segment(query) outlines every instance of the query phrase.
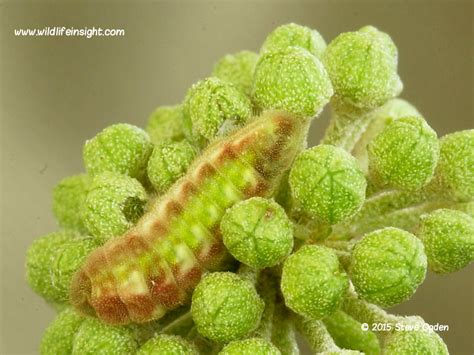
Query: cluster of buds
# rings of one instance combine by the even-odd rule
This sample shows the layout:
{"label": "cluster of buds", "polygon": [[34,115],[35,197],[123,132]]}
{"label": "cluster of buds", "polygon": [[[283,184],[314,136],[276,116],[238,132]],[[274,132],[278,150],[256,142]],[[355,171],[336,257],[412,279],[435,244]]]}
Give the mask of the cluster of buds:
{"label": "cluster of buds", "polygon": [[[35,292],[58,310],[58,315],[45,332],[39,348],[43,355],[72,354],[148,355],[154,354],[299,355],[298,332],[316,354],[449,354],[445,343],[419,316],[396,316],[383,310],[410,299],[429,271],[445,274],[460,270],[474,260],[474,130],[463,130],[440,138],[414,106],[398,97],[404,87],[397,73],[398,50],[388,35],[371,26],[339,35],[329,45],[317,31],[295,24],[279,26],[266,38],[259,53],[244,51],[223,57],[215,66],[211,76],[191,86],[180,105],[159,107],[150,117],[145,130],[125,123],[109,126],[85,143],[83,153],[85,173],[63,179],[53,191],[53,210],[61,230],[34,241],[26,256],[27,281]],[[307,137],[311,123],[329,103],[333,116],[320,144],[308,148]]]}

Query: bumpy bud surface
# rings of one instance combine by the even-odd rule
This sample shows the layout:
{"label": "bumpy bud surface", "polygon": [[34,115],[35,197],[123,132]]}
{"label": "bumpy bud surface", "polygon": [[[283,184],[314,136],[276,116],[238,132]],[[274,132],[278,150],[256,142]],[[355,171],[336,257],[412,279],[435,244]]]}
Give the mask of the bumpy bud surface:
{"label": "bumpy bud surface", "polygon": [[26,262],[26,274],[27,280],[32,289],[49,301],[60,303],[68,302],[69,294],[69,289],[73,275],[81,266],[87,255],[98,246],[96,240],[90,237],[81,237],[73,238],[65,234],[59,233],[55,233],[45,236],[34,241],[27,251]]}
{"label": "bumpy bud surface", "polygon": [[261,48],[261,52],[272,51],[284,49],[292,46],[304,48],[316,57],[320,57],[326,48],[326,43],[325,41],[319,32],[310,28],[293,23],[289,23],[278,27],[268,35]]}
{"label": "bumpy bud surface", "polygon": [[149,116],[146,131],[149,135],[151,140],[154,144],[159,144],[171,141],[179,141],[184,139],[183,122],[183,111],[181,105],[177,105],[173,106],[165,106],[159,107]]}
{"label": "bumpy bud surface", "polygon": [[256,197],[241,202],[235,205],[227,211],[222,220],[220,225],[224,243],[231,254],[239,261],[254,268],[262,268],[274,266],[280,262],[291,253],[293,246],[293,226],[282,207],[274,201],[258,197]]}
{"label": "bumpy bud surface", "polygon": [[468,201],[474,199],[474,130],[464,130],[444,136],[441,140],[441,145],[440,158],[436,174],[442,182],[444,188],[452,197],[461,201]]}
{"label": "bumpy bud surface", "polygon": [[253,88],[253,99],[260,109],[266,110],[271,109],[283,110],[304,117],[315,117],[328,102],[333,93],[331,83],[324,67],[320,61],[305,49],[297,47],[289,47],[284,49],[262,53],[255,70]]}
{"label": "bumpy bud surface", "polygon": [[138,127],[128,124],[116,124],[106,128],[90,140],[86,141],[83,151],[83,158],[86,169],[89,174],[94,175],[104,172],[113,172],[128,175],[135,178],[140,179],[145,175],[146,171],[147,162],[152,150],[153,146],[150,140],[148,133]]}
{"label": "bumpy bud surface", "polygon": [[192,138],[199,134],[209,140],[215,137],[222,125],[227,119],[237,124],[243,124],[251,115],[251,102],[244,94],[231,84],[215,77],[211,77],[194,84],[188,92],[184,104],[184,110],[185,120],[191,121],[192,127]]}
{"label": "bumpy bud surface", "polygon": [[425,278],[427,265],[427,261],[423,246],[420,240],[410,233],[400,229],[389,227],[366,234],[356,245],[353,250],[349,272],[352,281],[359,296],[369,302],[385,307],[389,307],[400,303],[411,297]]}
{"label": "bumpy bud surface", "polygon": [[369,169],[374,180],[380,184],[410,190],[418,190],[430,181],[433,176],[439,156],[439,145],[436,133],[421,117],[407,117],[398,119],[390,124],[368,144],[369,164]]}
{"label": "bumpy bud surface", "polygon": [[207,275],[200,282],[193,293],[192,300],[192,315],[197,327],[198,332],[209,339],[220,342],[226,342],[240,338],[247,335],[258,327],[264,307],[264,303],[260,298],[252,284],[248,281],[241,278],[235,274],[228,272],[216,272]]}
{"label": "bumpy bud surface", "polygon": [[132,227],[143,213],[147,198],[146,192],[142,185],[136,180],[127,176],[110,173],[103,173],[94,178],[84,207],[83,216],[86,226],[90,233],[95,236],[101,238],[107,238],[123,234],[127,230]]}
{"label": "bumpy bud surface", "polygon": [[183,176],[189,166],[196,156],[196,152],[192,145],[184,139],[183,141],[166,143],[156,146],[149,160],[147,169],[148,177],[153,186],[159,193],[163,193],[179,178]]}
{"label": "bumpy bud surface", "polygon": [[431,270],[438,273],[448,273],[460,270],[474,260],[474,218],[460,211],[445,209],[440,209],[421,217],[421,223],[417,235],[423,242],[428,259],[428,263]]}
{"label": "bumpy bud surface", "polygon": [[76,313],[72,308],[66,308],[59,313],[43,334],[40,345],[40,355],[47,355],[71,354],[73,347],[73,339],[84,319]]}
{"label": "bumpy bud surface", "polygon": [[160,334],[155,336],[149,340],[141,347],[137,353],[137,355],[169,355],[173,354],[186,355],[198,355],[198,353],[194,346],[184,339],[178,336]]}
{"label": "bumpy bud surface", "polygon": [[219,353],[219,355],[281,355],[281,352],[270,342],[264,339],[260,338],[248,338],[250,339],[241,340],[232,342],[225,346]]}
{"label": "bumpy bud surface", "polygon": [[425,354],[448,355],[449,353],[446,345],[437,333],[430,329],[428,324],[427,324],[419,317],[406,317],[399,321],[398,326],[401,330],[390,333],[385,340],[384,345],[384,354],[410,355],[415,354]]}
{"label": "bumpy bud surface", "polygon": [[98,319],[92,318],[86,318],[83,322],[74,338],[72,355],[95,355],[99,354],[104,355],[128,355],[133,354],[137,351],[138,345],[137,341],[135,340],[133,331],[127,328],[111,326],[101,323]]}
{"label": "bumpy bud surface", "polygon": [[252,83],[254,71],[258,58],[258,54],[250,51],[245,50],[234,54],[229,54],[220,59],[216,64],[211,75],[232,84],[247,95],[251,94]]}
{"label": "bumpy bud surface", "polygon": [[336,97],[345,103],[363,109],[372,109],[383,104],[387,100],[398,95],[402,89],[402,84],[397,73],[397,51],[395,46],[388,35],[379,31],[373,27],[365,27],[359,31],[343,33],[331,42],[324,53],[322,58],[334,87]]}
{"label": "bumpy bud surface", "polygon": [[83,174],[63,178],[56,186],[53,191],[53,212],[59,224],[62,228],[76,230],[79,232],[86,232],[86,228],[85,228],[80,211],[82,210],[87,194],[90,183],[90,177],[84,174]]}
{"label": "bumpy bud surface", "polygon": [[365,199],[366,180],[362,171],[359,167],[357,160],[341,148],[328,145],[320,145],[306,150],[299,154],[291,170],[289,179],[292,195],[307,213],[318,217],[331,224],[335,224],[353,215],[359,210]]}
{"label": "bumpy bud surface", "polygon": [[332,249],[322,246],[312,245],[303,247],[289,257],[284,263],[281,281],[281,289],[287,306],[300,315],[313,319],[320,319],[334,312],[340,305],[349,286],[349,281],[338,260],[336,253]]}

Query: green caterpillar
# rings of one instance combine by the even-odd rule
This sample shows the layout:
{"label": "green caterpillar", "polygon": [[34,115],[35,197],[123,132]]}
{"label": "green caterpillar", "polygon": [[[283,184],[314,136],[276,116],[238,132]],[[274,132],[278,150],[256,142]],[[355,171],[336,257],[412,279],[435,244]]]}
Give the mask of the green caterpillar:
{"label": "green caterpillar", "polygon": [[110,324],[125,324],[131,322],[144,322],[161,317],[169,310],[187,302],[193,289],[206,271],[222,268],[228,257],[220,236],[219,224],[225,210],[239,201],[255,196],[270,196],[278,186],[283,174],[290,166],[301,147],[310,121],[279,112],[268,112],[234,133],[211,144],[191,166],[186,175],[175,183],[166,194],[158,198],[133,228],[121,237],[113,239],[90,254],[83,266],[74,276],[70,295],[71,303],[83,314],[93,315]]}

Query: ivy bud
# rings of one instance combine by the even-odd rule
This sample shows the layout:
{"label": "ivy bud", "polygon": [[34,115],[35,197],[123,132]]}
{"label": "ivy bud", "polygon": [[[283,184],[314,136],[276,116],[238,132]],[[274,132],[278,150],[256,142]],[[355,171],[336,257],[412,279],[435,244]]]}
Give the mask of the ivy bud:
{"label": "ivy bud", "polygon": [[373,27],[365,27],[358,31],[343,33],[333,40],[328,46],[322,58],[333,84],[336,98],[349,105],[362,109],[373,109],[381,105],[389,99],[398,95],[402,89],[402,84],[397,72],[397,50],[389,36]]}
{"label": "ivy bud", "polygon": [[135,126],[128,124],[116,124],[106,128],[91,139],[86,141],[83,151],[83,156],[85,167],[88,173],[92,175],[96,175],[105,172],[113,172],[130,176],[134,178],[141,179],[145,174],[148,159],[152,151],[153,146],[147,133],[143,130]]}
{"label": "ivy bud", "polygon": [[198,355],[198,352],[193,345],[181,337],[173,335],[158,334],[149,340],[138,350],[137,355],[167,355],[171,354],[188,355]]}
{"label": "ivy bud", "polygon": [[409,317],[401,318],[397,326],[404,329],[389,333],[385,339],[383,349],[384,347],[384,354],[393,354],[402,355],[423,354],[450,355],[446,345],[438,334],[434,331],[430,329],[429,325],[424,322],[422,318],[415,316]]}
{"label": "ivy bud", "polygon": [[42,337],[40,345],[40,355],[47,355],[71,354],[73,347],[73,339],[84,319],[71,308],[69,307],[61,311],[47,328]]}
{"label": "ivy bud", "polygon": [[86,229],[83,222],[81,213],[77,211],[82,211],[90,183],[90,177],[85,174],[81,174],[63,178],[56,186],[53,191],[53,212],[61,228],[74,230],[85,233]]}
{"label": "ivy bud", "polygon": [[280,50],[265,52],[261,55],[255,70],[253,86],[253,100],[260,109],[265,110],[273,109],[286,111],[302,117],[312,118],[317,115],[328,102],[333,93],[331,83],[324,67],[320,61],[305,49],[298,47],[290,47]]}
{"label": "ivy bud", "polygon": [[368,146],[369,162],[369,170],[374,180],[379,184],[409,190],[418,190],[429,182],[433,176],[439,156],[439,145],[436,133],[421,117],[407,117],[397,119],[390,124],[370,142]]}
{"label": "ivy bud", "polygon": [[164,143],[155,147],[149,160],[147,169],[148,177],[153,186],[158,193],[163,193],[179,178],[183,176],[189,166],[196,156],[196,152],[192,145],[185,140],[178,142],[174,142]]}
{"label": "ivy bud", "polygon": [[265,199],[260,197],[255,197],[239,203],[228,209],[222,219],[220,226],[224,244],[232,255],[239,261],[254,268],[263,268],[275,266],[291,253],[293,246],[293,229],[292,224],[282,207],[272,200]]}
{"label": "ivy bud", "polygon": [[283,266],[281,282],[281,289],[287,306],[295,312],[310,319],[321,319],[333,313],[340,305],[349,287],[349,281],[338,260],[336,253],[331,249],[326,247],[314,245],[308,245],[303,247],[286,259]]}
{"label": "ivy bud", "polygon": [[186,96],[184,104],[184,111],[185,119],[192,124],[191,140],[195,141],[197,137],[201,136],[209,140],[215,137],[223,124],[227,119],[237,124],[243,124],[251,116],[252,110],[250,101],[244,94],[231,84],[215,77],[210,77],[195,84],[191,87]]}
{"label": "ivy bud", "polygon": [[252,83],[254,71],[258,58],[258,54],[250,51],[245,50],[234,54],[230,54],[226,55],[217,62],[212,72],[212,76],[216,77],[232,84],[241,91],[247,95],[251,94]]}
{"label": "ivy bud", "polygon": [[219,353],[219,355],[281,355],[281,353],[272,343],[267,340],[260,338],[249,338],[249,339],[234,341],[226,345]]}
{"label": "ivy bud", "polygon": [[398,228],[387,227],[365,235],[354,247],[349,268],[349,274],[359,296],[369,302],[385,307],[393,306],[410,298],[425,278],[427,265],[427,261],[422,242],[412,234]]}
{"label": "ivy bud", "polygon": [[318,31],[310,29],[309,27],[303,26],[294,23],[290,23],[278,27],[268,35],[261,48],[261,52],[280,50],[285,49],[292,46],[304,48],[316,57],[320,57],[326,48],[326,43],[324,39]]}
{"label": "ivy bud", "polygon": [[146,131],[149,135],[152,142],[155,145],[167,142],[179,141],[184,139],[183,120],[183,111],[181,105],[177,105],[173,106],[165,106],[159,107],[149,116]]}
{"label": "ivy bud", "polygon": [[259,324],[264,308],[264,303],[259,296],[251,283],[230,272],[216,272],[204,276],[193,293],[191,310],[194,321],[200,334],[212,340],[219,342],[226,342],[244,337],[257,328]]}
{"label": "ivy bud", "polygon": [[83,262],[89,253],[98,246],[97,242],[91,237],[80,237],[74,238],[63,233],[52,233],[34,241],[27,251],[26,260],[26,274],[27,282],[34,291],[49,301],[56,303],[66,303],[69,298],[69,289],[74,273],[81,267]]}
{"label": "ivy bud", "polygon": [[293,198],[297,201],[306,212],[331,224],[336,224],[354,215],[361,207],[365,199],[366,180],[363,173],[358,164],[357,160],[342,148],[329,145],[320,145],[304,151],[298,155],[290,172],[289,181]]}
{"label": "ivy bud", "polygon": [[77,333],[74,338],[72,355],[94,355],[98,354],[107,355],[127,355],[136,353],[138,346],[138,344],[134,337],[134,332],[126,327],[122,327],[106,325],[95,318],[86,318],[82,323]]}
{"label": "ivy bud", "polygon": [[461,201],[469,201],[474,199],[474,129],[451,133],[441,138],[440,145],[440,158],[436,173],[442,184],[442,189],[455,199]]}
{"label": "ivy bud", "polygon": [[428,260],[428,264],[431,270],[438,273],[448,273],[458,271],[466,266],[474,260],[474,218],[460,211],[445,209],[439,209],[421,217],[420,227],[417,233],[418,237],[422,240]]}
{"label": "ivy bud", "polygon": [[147,199],[147,194],[143,187],[137,180],[127,176],[110,173],[104,173],[94,177],[91,187],[86,199],[83,214],[84,221],[87,228],[91,234],[101,239],[120,235],[132,227],[143,213]]}

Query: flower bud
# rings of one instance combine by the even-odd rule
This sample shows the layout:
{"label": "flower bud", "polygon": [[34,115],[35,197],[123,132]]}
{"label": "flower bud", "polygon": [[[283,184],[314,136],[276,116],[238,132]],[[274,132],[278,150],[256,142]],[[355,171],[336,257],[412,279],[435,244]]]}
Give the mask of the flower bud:
{"label": "flower bud", "polygon": [[132,227],[143,214],[145,205],[147,200],[147,195],[145,189],[137,180],[127,176],[110,173],[103,173],[94,178],[87,196],[83,213],[83,217],[87,228],[91,234],[101,239],[108,238],[120,235]]}
{"label": "flower bud", "polygon": [[389,227],[366,234],[356,245],[353,250],[349,271],[350,277],[359,296],[369,302],[385,307],[393,306],[406,300],[412,296],[423,281],[426,275],[427,261],[423,246],[420,240],[410,233],[396,228]]}
{"label": "flower bud", "polygon": [[336,224],[354,215],[361,207],[365,199],[366,180],[362,171],[359,167],[356,159],[343,149],[329,145],[320,145],[304,151],[298,155],[290,172],[289,181],[293,198],[298,202],[305,211],[311,215],[316,216],[331,224]]}
{"label": "flower bud", "polygon": [[278,27],[268,35],[261,48],[261,52],[280,50],[293,46],[294,47],[300,47],[307,50],[316,57],[321,57],[321,56],[326,48],[326,43],[324,39],[318,31],[310,29],[310,28],[293,23],[289,23]]}
{"label": "flower bud", "polygon": [[147,169],[148,177],[153,186],[158,193],[163,193],[179,178],[183,176],[189,166],[196,156],[196,152],[192,145],[184,139],[183,141],[177,142],[164,143],[155,147],[149,160]]}
{"label": "flower bud", "polygon": [[86,318],[82,323],[77,333],[74,338],[72,355],[94,355],[98,354],[109,355],[128,355],[133,354],[137,351],[138,343],[134,337],[134,333],[131,329],[124,327],[106,325],[95,318]]}
{"label": "flower bud", "polygon": [[402,89],[402,84],[397,73],[397,53],[396,48],[389,36],[373,27],[365,27],[358,31],[343,33],[331,42],[324,53],[322,58],[334,88],[336,98],[346,104],[362,109],[373,109],[399,94]]}
{"label": "flower bud", "polygon": [[128,124],[115,124],[106,128],[90,140],[86,141],[83,151],[83,156],[85,167],[88,173],[92,175],[96,175],[105,172],[112,172],[127,175],[134,178],[141,179],[145,174],[148,159],[152,151],[153,146],[147,133],[143,130],[135,126]]}
{"label": "flower bud", "polygon": [[438,165],[436,174],[442,185],[442,190],[446,192],[453,198],[460,201],[469,201],[474,199],[474,129],[451,133],[441,138],[440,145],[440,159]]}
{"label": "flower bud", "polygon": [[198,355],[198,352],[193,345],[181,337],[172,335],[158,334],[149,340],[141,347],[137,353],[137,355],[168,355],[172,354],[187,355]]}
{"label": "flower bud", "polygon": [[258,54],[246,50],[233,54],[229,54],[225,56],[217,62],[211,75],[232,84],[241,91],[247,95],[251,94],[252,83],[254,71],[258,58]]}
{"label": "flower bud", "polygon": [[422,216],[420,226],[417,235],[423,242],[428,261],[429,266],[432,271],[439,273],[448,273],[458,271],[466,266],[474,260],[474,218],[462,212],[448,209],[440,209]]}
{"label": "flower bud", "polygon": [[314,245],[308,245],[303,247],[286,259],[283,268],[281,282],[281,289],[287,306],[295,312],[310,319],[321,319],[333,313],[340,305],[347,291],[349,284],[348,277],[341,267],[336,254],[332,249],[326,247]]}
{"label": "flower bud", "polygon": [[212,340],[219,342],[226,342],[244,337],[248,335],[258,327],[264,308],[264,303],[259,296],[251,283],[230,272],[214,272],[203,277],[193,293],[191,310],[194,321],[200,334]]}
{"label": "flower bud", "polygon": [[368,146],[369,162],[369,170],[376,183],[408,190],[418,190],[429,182],[433,176],[439,156],[439,145],[436,133],[421,117],[407,117],[400,118],[390,124],[370,142]]}
{"label": "flower bud", "polygon": [[52,233],[34,241],[27,251],[26,262],[26,276],[28,283],[34,291],[49,301],[57,303],[66,303],[69,298],[69,289],[74,273],[81,267],[83,262],[89,253],[97,247],[98,243],[92,237],[80,237],[74,238],[63,233]]}
{"label": "flower bud", "polygon": [[320,61],[305,49],[298,47],[289,47],[284,49],[262,53],[255,70],[253,86],[253,100],[260,109],[265,110],[273,109],[286,111],[305,118],[311,118],[317,115],[329,101],[333,93],[331,83],[324,67]]}
{"label": "flower bud", "polygon": [[223,124],[227,119],[237,124],[244,124],[251,115],[252,111],[250,100],[241,92],[231,84],[215,77],[211,77],[194,84],[188,92],[184,104],[184,111],[185,119],[192,124],[191,132],[187,132],[188,136],[191,135],[191,141],[199,140],[201,136],[209,140],[215,137]]}
{"label": "flower bud", "polygon": [[282,207],[272,200],[265,199],[260,197],[256,197],[241,202],[228,209],[221,222],[220,226],[224,244],[232,255],[241,262],[254,268],[262,268],[274,266],[279,263],[292,252],[293,244],[293,228],[291,222]]}
{"label": "flower bud", "polygon": [[167,142],[179,141],[184,139],[183,120],[183,111],[181,105],[177,105],[173,106],[163,106],[159,107],[149,116],[146,131],[149,135],[152,142],[155,145]]}
{"label": "flower bud", "polygon": [[40,345],[40,355],[47,355],[71,354],[73,349],[73,343],[74,337],[82,323],[84,319],[71,308],[69,307],[61,311],[47,328],[42,337]]}

